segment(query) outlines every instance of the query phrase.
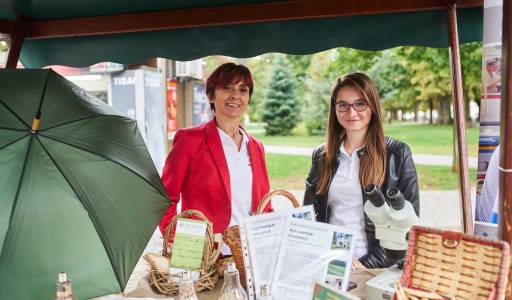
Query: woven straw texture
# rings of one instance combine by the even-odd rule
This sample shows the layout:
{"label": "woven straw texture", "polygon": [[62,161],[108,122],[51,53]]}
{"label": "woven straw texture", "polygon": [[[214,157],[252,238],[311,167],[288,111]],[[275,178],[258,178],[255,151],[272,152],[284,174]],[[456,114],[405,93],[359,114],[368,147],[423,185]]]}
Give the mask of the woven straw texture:
{"label": "woven straw texture", "polygon": [[[238,224],[228,228],[224,233],[224,241],[229,247],[232,253],[233,259],[240,274],[240,279],[244,287],[246,286],[245,271],[243,259],[243,254],[240,239],[240,233]],[[287,191],[283,190],[275,190],[265,195],[259,205],[255,214],[257,215],[262,214],[265,208],[271,201],[272,197],[279,195],[286,197],[292,203],[293,207],[299,207],[300,205],[294,196],[294,195]]]}
{"label": "woven straw texture", "polygon": [[[400,282],[403,287],[431,292],[450,299],[504,299],[509,267],[509,246],[505,242],[486,239],[463,234],[458,232],[444,231],[424,227],[414,226],[410,233],[408,250],[403,275]],[[401,298],[397,299],[411,299],[409,298]]]}
{"label": "woven straw texture", "polygon": [[203,220],[207,222],[207,230],[203,254],[203,260],[201,269],[194,271],[199,271],[200,275],[199,279],[195,281],[195,285],[196,291],[201,291],[205,289],[213,289],[218,280],[218,270],[219,266],[217,262],[221,248],[221,244],[215,247],[214,235],[211,223],[202,212],[195,210],[187,210],[175,216],[172,220],[167,229],[163,241],[163,247],[162,254],[148,253],[144,257],[150,266],[149,279],[150,284],[160,293],[168,295],[176,295],[179,290],[180,274],[172,275],[168,274],[169,261],[173,251],[167,251],[167,242],[171,233],[176,225],[178,218],[193,218]]}

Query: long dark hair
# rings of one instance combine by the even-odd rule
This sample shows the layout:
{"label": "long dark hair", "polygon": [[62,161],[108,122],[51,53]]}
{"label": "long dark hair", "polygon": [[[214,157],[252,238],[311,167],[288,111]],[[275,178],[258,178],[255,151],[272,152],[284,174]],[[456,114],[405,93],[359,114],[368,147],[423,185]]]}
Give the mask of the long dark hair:
{"label": "long dark hair", "polygon": [[342,142],[346,136],[346,132],[337,119],[335,102],[338,92],[345,87],[351,87],[358,91],[364,98],[367,102],[371,110],[372,114],[365,140],[365,145],[363,154],[360,158],[360,162],[359,181],[363,187],[369,184],[381,185],[384,181],[387,158],[385,139],[381,119],[380,100],[377,88],[372,80],[365,74],[358,72],[345,75],[338,79],[332,91],[331,98],[330,109],[327,127],[327,139],[321,163],[319,181],[317,187],[316,193],[320,195],[326,193],[329,187],[333,175],[332,168],[337,154]]}

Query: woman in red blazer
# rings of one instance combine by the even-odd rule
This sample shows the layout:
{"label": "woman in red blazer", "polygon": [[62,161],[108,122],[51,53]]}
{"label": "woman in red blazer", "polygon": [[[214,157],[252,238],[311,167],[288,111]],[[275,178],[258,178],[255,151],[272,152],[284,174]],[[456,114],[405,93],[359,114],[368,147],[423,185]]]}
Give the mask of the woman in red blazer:
{"label": "woman in red blazer", "polygon": [[[228,226],[239,223],[242,218],[254,212],[265,194],[269,192],[269,182],[262,144],[244,131],[240,124],[240,119],[247,109],[253,89],[253,83],[250,71],[245,66],[227,63],[218,67],[207,79],[206,90],[214,116],[209,122],[194,127],[178,130],[175,135],[171,152],[168,156],[163,170],[162,179],[170,200],[170,204],[159,225],[163,235],[171,220],[177,213],[177,205],[181,198],[181,210],[194,209],[203,212],[213,224],[214,233],[223,233]],[[267,205],[266,210],[271,210],[271,206]]]}

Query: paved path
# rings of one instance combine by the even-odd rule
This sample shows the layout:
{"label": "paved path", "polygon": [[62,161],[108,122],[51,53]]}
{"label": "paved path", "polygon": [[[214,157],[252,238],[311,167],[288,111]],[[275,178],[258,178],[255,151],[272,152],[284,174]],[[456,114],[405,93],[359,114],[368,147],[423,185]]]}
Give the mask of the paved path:
{"label": "paved path", "polygon": [[[413,154],[413,159],[416,164],[422,165],[452,166],[452,156],[446,155],[415,154]],[[268,153],[282,154],[293,155],[298,155],[311,156],[314,148],[306,147],[291,147],[285,146],[265,145],[265,151]],[[477,157],[470,157],[468,161],[469,167],[473,168],[477,167]]]}

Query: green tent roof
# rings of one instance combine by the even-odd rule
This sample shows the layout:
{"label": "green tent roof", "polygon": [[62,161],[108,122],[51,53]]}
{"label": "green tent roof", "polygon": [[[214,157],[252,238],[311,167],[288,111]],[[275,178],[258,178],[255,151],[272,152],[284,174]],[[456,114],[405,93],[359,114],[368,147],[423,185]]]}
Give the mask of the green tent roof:
{"label": "green tent roof", "polygon": [[[160,57],[185,61],[212,55],[225,55],[237,57],[249,57],[269,52],[280,52],[292,54],[307,54],[337,47],[348,47],[367,50],[380,50],[405,45],[413,45],[433,47],[448,47],[447,12],[442,10],[350,16],[302,20],[263,22],[259,23],[215,26],[77,37],[30,39],[25,41],[21,53],[21,60],[26,67],[37,68],[54,64],[81,67],[91,65],[100,61],[110,61],[125,64],[139,63],[149,58]],[[11,1],[11,5],[0,5],[0,18],[13,20],[18,13],[31,20],[50,20],[97,16],[113,16],[120,14],[198,8],[279,1],[254,1],[231,0],[216,1],[200,0],[178,1],[106,1],[95,0],[85,1],[74,1],[54,0],[41,2],[40,1]],[[458,9],[459,39],[461,43],[482,40],[483,22],[483,7]]]}

